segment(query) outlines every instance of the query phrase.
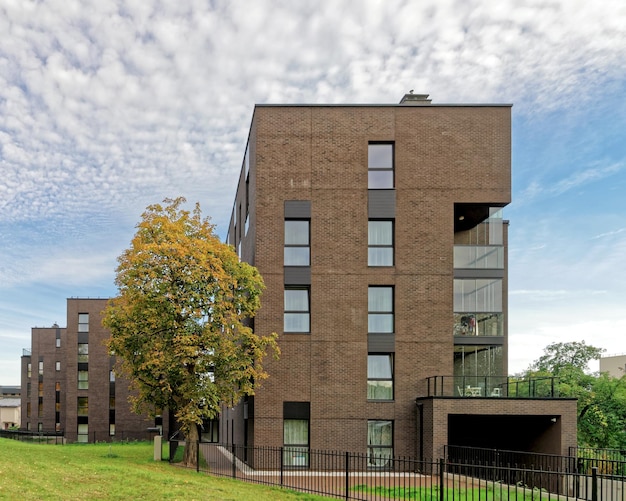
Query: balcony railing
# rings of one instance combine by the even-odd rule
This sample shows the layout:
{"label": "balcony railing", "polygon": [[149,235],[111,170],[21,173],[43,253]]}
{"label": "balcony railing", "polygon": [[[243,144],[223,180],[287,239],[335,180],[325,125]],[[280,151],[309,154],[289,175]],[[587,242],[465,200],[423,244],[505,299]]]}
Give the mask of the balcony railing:
{"label": "balcony railing", "polygon": [[426,379],[426,396],[460,397],[513,398],[559,398],[558,377],[539,377],[523,379],[506,376],[433,376]]}

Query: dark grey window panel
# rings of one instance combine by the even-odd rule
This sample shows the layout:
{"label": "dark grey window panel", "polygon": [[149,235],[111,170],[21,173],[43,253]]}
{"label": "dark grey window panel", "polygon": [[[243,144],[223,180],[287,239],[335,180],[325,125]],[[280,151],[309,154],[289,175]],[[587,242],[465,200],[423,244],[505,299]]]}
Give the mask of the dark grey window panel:
{"label": "dark grey window panel", "polygon": [[310,267],[293,267],[284,267],[284,285],[311,285],[311,271]]}
{"label": "dark grey window panel", "polygon": [[87,332],[79,332],[78,335],[78,343],[81,344],[88,344],[89,342],[89,333]]}
{"label": "dark grey window panel", "polygon": [[310,419],[310,402],[283,402],[283,419]]}
{"label": "dark grey window panel", "polygon": [[454,269],[454,278],[468,278],[472,279],[491,278],[497,278],[501,279],[504,278],[504,270],[492,269]]}
{"label": "dark grey window panel", "polygon": [[395,352],[395,334],[368,334],[368,353],[391,353]]}
{"label": "dark grey window panel", "polygon": [[88,371],[88,362],[79,362],[78,365],[78,370],[81,371]]}
{"label": "dark grey window panel", "polygon": [[396,194],[395,190],[368,190],[368,218],[373,219],[388,218],[395,218],[396,208]]}
{"label": "dark grey window panel", "polygon": [[285,201],[284,214],[284,218],[302,218],[304,219],[311,218],[311,203],[308,199],[304,201]]}

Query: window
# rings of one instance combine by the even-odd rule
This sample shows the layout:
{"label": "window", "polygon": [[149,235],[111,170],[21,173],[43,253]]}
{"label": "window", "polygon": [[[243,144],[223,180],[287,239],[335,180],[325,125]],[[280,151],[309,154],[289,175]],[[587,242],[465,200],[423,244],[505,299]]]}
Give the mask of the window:
{"label": "window", "polygon": [[114,370],[110,370],[109,377],[110,382],[115,382],[115,374]]}
{"label": "window", "polygon": [[284,466],[294,466],[307,467],[309,463],[309,420],[303,419],[284,419],[283,423],[284,441]]}
{"label": "window", "polygon": [[393,266],[393,221],[389,220],[370,220],[368,223],[368,266]]}
{"label": "window", "polygon": [[389,286],[370,286],[368,289],[368,333],[394,333],[393,297],[393,287]]}
{"label": "window", "polygon": [[393,354],[368,354],[368,383],[367,398],[370,400],[393,400]]}
{"label": "window", "polygon": [[370,143],[368,146],[368,189],[394,189],[394,143]]}
{"label": "window", "polygon": [[56,371],[60,371],[61,369],[61,363],[60,361],[56,361],[55,365],[55,369]]}
{"label": "window", "polygon": [[502,279],[454,279],[454,312],[502,312]]}
{"label": "window", "polygon": [[78,374],[78,389],[88,389],[89,387],[88,375],[88,371],[80,371],[79,369]]}
{"label": "window", "polygon": [[31,402],[27,402],[26,408],[26,412],[27,418],[30,418],[31,416]]}
{"label": "window", "polygon": [[285,220],[285,233],[284,266],[310,266],[310,220]]}
{"label": "window", "polygon": [[56,348],[60,348],[61,346],[61,341],[60,337],[57,337],[56,340]]}
{"label": "window", "polygon": [[502,312],[502,279],[454,279],[454,336],[504,336],[504,320]]}
{"label": "window", "polygon": [[88,397],[78,397],[77,414],[79,416],[87,416],[88,414]]}
{"label": "window", "polygon": [[29,379],[32,375],[32,365],[33,364],[29,363],[27,365],[27,376]]}
{"label": "window", "polygon": [[284,291],[284,332],[301,332],[305,333],[310,332],[310,312],[309,291],[308,287],[300,287],[296,288],[286,288]]}
{"label": "window", "polygon": [[79,343],[78,346],[78,362],[81,363],[88,363],[88,357],[89,347],[88,343]]}
{"label": "window", "polygon": [[390,460],[393,456],[393,421],[371,420],[368,423],[368,434],[367,438],[368,446],[368,465],[371,467],[386,467],[390,465]]}
{"label": "window", "polygon": [[88,441],[88,432],[89,434],[88,424],[84,423],[86,424],[78,424],[77,429],[77,442],[82,443],[87,443]]}
{"label": "window", "polygon": [[31,384],[29,381],[27,384],[27,395],[25,396],[30,397],[31,395]]}
{"label": "window", "polygon": [[78,332],[89,332],[89,314],[87,313],[79,313],[78,316]]}
{"label": "window", "polygon": [[43,423],[38,423],[38,432],[42,432],[43,430]]}
{"label": "window", "polygon": [[110,423],[109,428],[109,435],[111,436],[115,436],[115,423]]}
{"label": "window", "polygon": [[38,417],[43,417],[43,397],[39,397],[38,400]]}
{"label": "window", "polygon": [[44,369],[44,365],[43,361],[39,361],[38,366],[38,372],[40,376],[43,375]]}

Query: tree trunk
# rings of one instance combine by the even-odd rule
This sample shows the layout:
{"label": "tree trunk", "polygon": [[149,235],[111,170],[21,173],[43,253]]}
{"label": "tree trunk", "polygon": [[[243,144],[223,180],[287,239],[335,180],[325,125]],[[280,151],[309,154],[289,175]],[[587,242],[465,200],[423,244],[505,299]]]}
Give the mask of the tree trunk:
{"label": "tree trunk", "polygon": [[198,447],[199,437],[198,428],[196,424],[192,424],[189,431],[186,435],[185,442],[185,448],[184,453],[183,462],[185,466],[190,467],[196,468],[199,460],[198,455]]}

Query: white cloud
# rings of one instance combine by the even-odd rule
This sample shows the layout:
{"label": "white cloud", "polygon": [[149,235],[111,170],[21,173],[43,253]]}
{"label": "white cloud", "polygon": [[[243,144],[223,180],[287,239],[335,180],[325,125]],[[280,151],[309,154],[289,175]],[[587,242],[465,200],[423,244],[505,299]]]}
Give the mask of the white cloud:
{"label": "white cloud", "polygon": [[[626,3],[616,0],[599,3],[569,0],[478,0],[302,1],[192,0],[188,2],[140,0],[102,0],[88,6],[78,0],[6,1],[0,3],[0,109],[0,286],[30,284],[36,275],[79,283],[81,275],[96,280],[106,275],[107,259],[125,245],[144,207],[170,196],[185,195],[190,202],[200,201],[203,209],[223,229],[227,223],[254,103],[396,103],[408,89],[432,94],[433,102],[513,102],[515,116],[531,121],[555,111],[573,115],[623,81],[626,50]],[[556,218],[542,225],[533,221],[523,245],[536,249],[517,252],[522,266],[541,254],[546,275],[557,278],[570,266],[583,263],[590,270],[579,290],[593,291],[592,278],[619,268],[620,255],[591,246],[580,263],[558,254],[552,242]],[[542,174],[523,181],[525,199],[533,203],[623,175],[623,158],[604,162],[603,157],[548,178]],[[516,289],[549,289],[539,284],[521,282]],[[593,234],[617,232],[616,227],[595,229]],[[617,271],[608,290],[624,275]],[[555,290],[566,290],[555,278]],[[109,245],[93,235],[105,235]],[[64,278],[61,269],[73,272]]]}

